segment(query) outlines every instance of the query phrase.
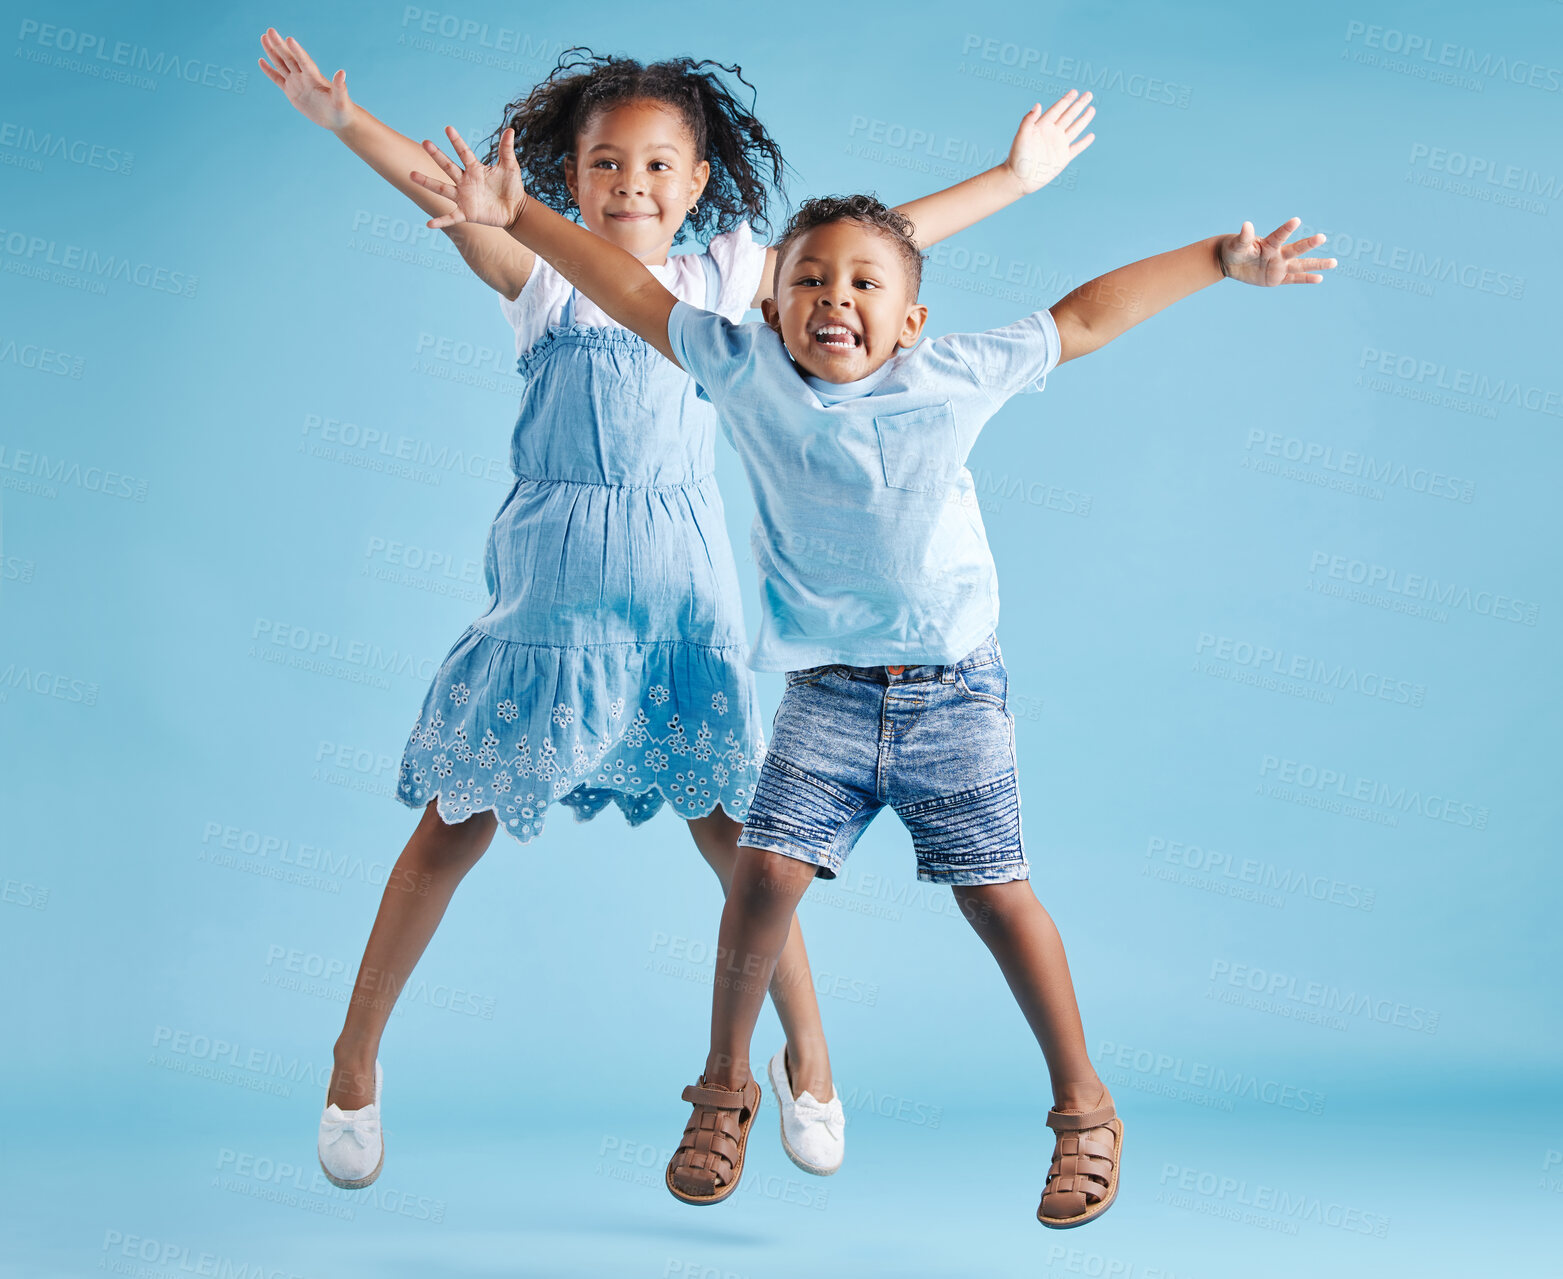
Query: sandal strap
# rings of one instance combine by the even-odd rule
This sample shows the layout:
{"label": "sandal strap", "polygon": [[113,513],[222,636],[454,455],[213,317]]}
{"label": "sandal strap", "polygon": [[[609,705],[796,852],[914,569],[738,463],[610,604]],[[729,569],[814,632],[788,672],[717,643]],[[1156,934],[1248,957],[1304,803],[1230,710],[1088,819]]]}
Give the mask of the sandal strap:
{"label": "sandal strap", "polygon": [[1057,1131],[1076,1131],[1101,1126],[1107,1121],[1116,1117],[1116,1111],[1112,1102],[1087,1112],[1062,1112],[1055,1108],[1050,1108],[1045,1123]]}
{"label": "sandal strap", "polygon": [[1063,1175],[1050,1182],[1043,1196],[1055,1194],[1081,1193],[1085,1195],[1089,1204],[1101,1199],[1106,1191],[1106,1183],[1094,1181],[1088,1177]]}
{"label": "sandal strap", "polygon": [[681,1095],[683,1101],[723,1110],[740,1111],[748,1105],[745,1090],[733,1090],[717,1088],[702,1083],[686,1086]]}

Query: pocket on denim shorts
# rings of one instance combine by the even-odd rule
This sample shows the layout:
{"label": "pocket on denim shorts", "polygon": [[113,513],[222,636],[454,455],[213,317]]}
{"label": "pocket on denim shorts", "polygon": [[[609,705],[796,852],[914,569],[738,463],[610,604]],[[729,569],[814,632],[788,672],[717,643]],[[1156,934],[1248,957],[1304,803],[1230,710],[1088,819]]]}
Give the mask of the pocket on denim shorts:
{"label": "pocket on denim shorts", "polygon": [[1000,709],[1007,709],[1008,676],[1002,661],[994,661],[983,665],[967,668],[957,668],[955,686],[958,693],[969,700],[994,706]]}
{"label": "pocket on denim shorts", "polygon": [[836,664],[832,663],[798,670],[785,672],[786,687],[790,689],[798,686],[816,684],[836,670]]}
{"label": "pocket on denim shorts", "polygon": [[958,444],[952,407],[947,403],[895,414],[876,416],[874,422],[880,449],[885,483],[890,488],[941,495],[947,493],[959,469]]}

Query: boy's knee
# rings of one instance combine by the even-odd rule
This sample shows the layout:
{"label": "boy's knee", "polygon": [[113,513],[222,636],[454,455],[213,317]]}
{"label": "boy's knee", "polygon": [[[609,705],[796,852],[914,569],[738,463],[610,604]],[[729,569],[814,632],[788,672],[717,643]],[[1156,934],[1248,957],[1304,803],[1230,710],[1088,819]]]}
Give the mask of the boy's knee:
{"label": "boy's knee", "polygon": [[1027,899],[1033,896],[1027,880],[1014,880],[1002,883],[953,886],[952,892],[958,908],[963,916],[975,927],[979,929],[996,924],[1002,925],[1013,912],[1024,907]]}
{"label": "boy's knee", "polygon": [[772,903],[795,904],[814,877],[816,868],[811,864],[773,851],[744,846],[738,850],[738,865],[733,887],[742,890],[746,903],[761,909]]}

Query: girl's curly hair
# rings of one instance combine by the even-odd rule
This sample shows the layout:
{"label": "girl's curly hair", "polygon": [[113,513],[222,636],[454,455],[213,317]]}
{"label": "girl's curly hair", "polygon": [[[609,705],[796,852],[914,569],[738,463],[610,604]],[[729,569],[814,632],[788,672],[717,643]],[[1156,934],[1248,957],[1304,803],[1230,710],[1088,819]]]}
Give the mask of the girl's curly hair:
{"label": "girl's curly hair", "polygon": [[773,190],[780,194],[786,167],[780,149],[756,117],[735,99],[717,73],[731,74],[755,94],[739,66],[682,57],[650,64],[576,47],[563,52],[555,69],[524,98],[506,105],[503,123],[488,137],[485,164],[497,159],[500,137],[506,126],[515,130],[515,151],[528,191],[555,209],[565,212],[574,204],[565,181],[564,158],[573,154],[580,132],[598,112],[637,98],[667,103],[680,113],[693,137],[695,158],[708,160],[712,171],[696,212],[688,217],[675,239],[683,240],[685,227],[702,236],[729,231],[745,220],[768,233],[767,204]]}

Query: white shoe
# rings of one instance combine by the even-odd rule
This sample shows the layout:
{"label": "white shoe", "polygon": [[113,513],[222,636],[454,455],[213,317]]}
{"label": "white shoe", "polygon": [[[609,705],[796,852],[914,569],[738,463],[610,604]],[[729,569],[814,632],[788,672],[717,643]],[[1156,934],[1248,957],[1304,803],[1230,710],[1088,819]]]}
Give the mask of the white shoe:
{"label": "white shoe", "polygon": [[770,1060],[768,1072],[777,1098],[780,1115],[782,1144],[789,1158],[804,1171],[821,1176],[831,1175],[840,1168],[844,1156],[844,1111],[838,1094],[833,1090],[828,1102],[819,1102],[806,1090],[794,1099],[787,1073],[785,1044]]}
{"label": "white shoe", "polygon": [[327,1104],[321,1117],[317,1142],[318,1157],[325,1175],[336,1186],[348,1189],[365,1188],[377,1179],[383,1166],[384,1146],[380,1118],[382,1075],[380,1064],[376,1059],[374,1102],[355,1110],[343,1110],[334,1103]]}

